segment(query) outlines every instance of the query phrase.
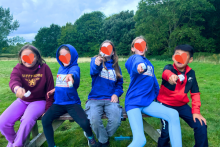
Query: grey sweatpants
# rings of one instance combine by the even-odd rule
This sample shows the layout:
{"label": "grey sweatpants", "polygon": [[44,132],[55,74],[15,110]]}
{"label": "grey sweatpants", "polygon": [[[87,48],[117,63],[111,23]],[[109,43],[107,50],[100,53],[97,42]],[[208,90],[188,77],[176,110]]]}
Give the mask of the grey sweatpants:
{"label": "grey sweatpants", "polygon": [[[107,142],[109,137],[113,136],[113,135],[121,124],[121,116],[122,110],[121,106],[117,103],[110,102],[110,100],[90,100],[86,103],[86,107],[85,111],[90,121],[91,127],[94,132],[100,143],[105,143]],[[105,128],[101,119],[101,118],[104,113],[106,114],[106,117],[108,117],[108,123],[106,127],[107,128]]]}

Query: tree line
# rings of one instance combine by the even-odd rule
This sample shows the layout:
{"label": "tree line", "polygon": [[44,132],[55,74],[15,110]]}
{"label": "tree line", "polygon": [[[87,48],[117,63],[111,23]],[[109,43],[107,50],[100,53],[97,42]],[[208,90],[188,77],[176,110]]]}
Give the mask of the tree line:
{"label": "tree line", "polygon": [[[142,35],[147,38],[148,46],[148,54],[155,55],[172,54],[175,46],[179,44],[189,44],[193,46],[196,52],[220,53],[220,1],[218,0],[141,0],[138,4],[136,13],[134,15],[134,11],[125,11],[106,17],[101,11],[95,11],[90,13],[86,13],[76,20],[73,24],[68,22],[63,27],[56,24],[51,24],[50,27],[44,27],[39,30],[32,43],[34,45],[40,50],[42,55],[46,57],[55,57],[56,49],[62,44],[71,44],[76,48],[80,57],[90,57],[98,54],[100,44],[107,39],[113,42],[119,55],[126,56],[130,54],[131,42],[137,36]],[[0,35],[0,49],[5,49],[4,52],[15,52],[16,48],[20,47],[21,43],[17,45],[8,43],[10,40],[4,39],[9,31]],[[12,25],[11,30],[16,30],[19,26],[18,21],[13,22],[10,15],[11,25]],[[0,13],[3,13],[2,10],[7,11],[8,14],[9,9],[4,9],[0,6]],[[2,33],[2,23],[2,18],[0,18],[0,30]],[[17,38],[17,40],[21,40],[21,38]]]}

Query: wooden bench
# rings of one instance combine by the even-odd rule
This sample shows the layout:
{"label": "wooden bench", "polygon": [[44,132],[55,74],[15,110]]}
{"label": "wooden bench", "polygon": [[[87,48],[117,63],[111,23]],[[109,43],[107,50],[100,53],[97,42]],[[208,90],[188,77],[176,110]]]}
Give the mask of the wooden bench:
{"label": "wooden bench", "polygon": [[[26,147],[39,147],[46,141],[46,137],[45,137],[44,133],[39,133],[38,128],[38,126],[37,121],[36,123],[32,129],[31,131],[33,139],[30,142],[30,134],[28,136],[26,141],[24,145]],[[143,121],[144,131],[156,142],[157,142],[160,135],[157,130],[156,130],[148,123],[143,119]],[[69,120],[70,122],[74,122],[73,118],[67,113],[57,118],[59,119],[54,120],[52,124],[54,131],[59,128],[59,127],[64,121]],[[122,121],[126,121],[126,117],[127,119],[128,117],[126,113],[124,107],[123,110],[123,116]],[[105,114],[102,117],[102,119],[108,119]],[[150,117],[150,116],[143,114],[142,113],[142,117]],[[41,120],[42,117],[41,117],[37,120]]]}

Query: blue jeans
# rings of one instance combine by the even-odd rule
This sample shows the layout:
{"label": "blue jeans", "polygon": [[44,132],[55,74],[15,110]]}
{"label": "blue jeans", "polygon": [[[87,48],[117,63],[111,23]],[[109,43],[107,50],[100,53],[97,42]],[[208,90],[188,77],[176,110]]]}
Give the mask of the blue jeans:
{"label": "blue jeans", "polygon": [[[110,102],[110,100],[90,100],[86,103],[86,107],[85,111],[88,116],[88,118],[90,121],[90,122],[92,129],[96,135],[97,138],[100,143],[105,143],[108,141],[109,137],[113,136],[113,135],[121,124],[121,114],[122,110],[121,106],[117,103]],[[108,123],[106,127],[107,128],[105,128],[101,119],[101,118],[104,113],[105,113],[107,118],[108,118]]]}
{"label": "blue jeans", "polygon": [[169,134],[172,146],[173,147],[182,147],[182,143],[181,132],[179,116],[178,112],[175,110],[162,105],[156,102],[152,102],[149,106],[145,107],[142,107],[129,110],[127,113],[129,120],[129,121],[133,135],[133,139],[131,143],[128,147],[143,147],[146,143],[146,139],[144,135],[143,122],[141,113],[143,113],[150,116],[164,119],[168,121],[169,123]]}
{"label": "blue jeans", "polygon": [[[202,126],[200,122],[197,118],[196,121],[197,122],[194,122],[192,114],[191,109],[188,104],[182,106],[178,106],[176,107],[163,104],[164,105],[170,108],[174,109],[178,111],[179,115],[190,127],[194,129],[195,147],[208,147],[207,129],[207,126],[206,126],[203,121],[203,125]],[[164,120],[161,120],[161,121],[163,125],[161,133],[161,136],[158,141],[158,147],[169,147],[169,137],[168,126],[171,124],[168,124],[168,122]]]}

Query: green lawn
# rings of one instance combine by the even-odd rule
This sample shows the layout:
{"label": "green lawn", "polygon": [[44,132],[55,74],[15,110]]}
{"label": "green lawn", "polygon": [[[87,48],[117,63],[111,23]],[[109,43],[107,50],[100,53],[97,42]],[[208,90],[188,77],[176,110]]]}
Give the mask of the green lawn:
{"label": "green lawn", "polygon": [[[201,114],[207,119],[208,129],[209,147],[216,147],[220,146],[220,101],[220,64],[214,65],[216,64],[195,62],[188,65],[196,71],[197,80],[200,88],[201,96]],[[60,147],[67,147],[65,146],[74,147],[82,147],[87,146],[87,141],[83,134],[82,129],[75,123],[71,123],[67,121],[55,132],[55,137],[56,145]],[[11,92],[9,86],[8,86],[10,74],[13,68],[17,63],[16,61],[0,61],[0,114],[16,99],[15,95]],[[85,108],[85,104],[86,100],[91,88],[91,78],[89,74],[90,67],[90,63],[79,63],[81,71],[81,81],[80,86],[78,90],[79,95],[82,102],[82,107]],[[130,141],[115,141],[113,137],[122,135],[125,136],[133,136],[129,124],[128,119],[127,121],[123,122],[115,134],[110,140],[111,147],[123,147],[129,145]],[[192,147],[194,144],[194,136],[193,130],[186,123],[181,120],[183,147]],[[120,99],[120,103],[124,108],[125,95],[129,85],[130,80],[126,69],[125,68],[125,62],[119,62],[121,68],[124,80],[124,93]],[[162,73],[163,68],[166,64],[173,63],[170,61],[151,61],[155,68],[155,73],[157,77],[159,84],[161,83]],[[153,126],[158,129],[160,125],[160,120],[156,118],[147,118],[146,120]],[[58,63],[48,63],[52,71],[54,78],[55,78],[59,67]],[[157,145],[150,137],[146,135],[147,141],[146,146],[151,147],[156,147]],[[0,146],[2,147],[7,145],[7,142],[3,135],[0,134]],[[40,128],[38,131],[43,132],[40,120],[38,123]],[[15,129],[17,130],[19,126],[19,122],[16,122]],[[42,147],[46,147],[47,145],[45,142]],[[104,121],[105,125],[107,122],[105,119]]]}

